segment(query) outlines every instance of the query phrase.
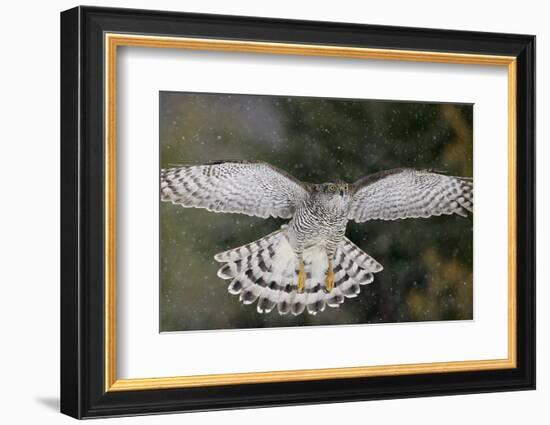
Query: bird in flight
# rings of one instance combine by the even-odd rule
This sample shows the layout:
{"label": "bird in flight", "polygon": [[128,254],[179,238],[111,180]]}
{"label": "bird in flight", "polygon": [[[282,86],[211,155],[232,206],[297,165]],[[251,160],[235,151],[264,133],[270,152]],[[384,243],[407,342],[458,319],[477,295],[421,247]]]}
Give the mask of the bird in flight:
{"label": "bird in flight", "polygon": [[230,294],[237,295],[243,304],[257,303],[258,313],[270,313],[276,306],[279,314],[299,315],[306,311],[313,315],[325,310],[326,306],[339,307],[345,299],[358,296],[361,286],[372,282],[376,273],[382,271],[382,265],[347,238],[345,234],[348,221],[391,220],[457,214],[464,217],[473,210],[473,182],[471,178],[455,177],[428,170],[405,168],[382,171],[362,178],[354,183],[334,182],[315,184],[302,182],[289,174],[265,162],[227,160],[198,165],[181,166],[161,170],[161,200],[185,207],[203,208],[217,213],[238,213],[264,218],[275,217],[290,220],[280,229],[251,243],[219,253],[213,258],[223,264],[217,273],[219,277],[230,281],[228,288]]}

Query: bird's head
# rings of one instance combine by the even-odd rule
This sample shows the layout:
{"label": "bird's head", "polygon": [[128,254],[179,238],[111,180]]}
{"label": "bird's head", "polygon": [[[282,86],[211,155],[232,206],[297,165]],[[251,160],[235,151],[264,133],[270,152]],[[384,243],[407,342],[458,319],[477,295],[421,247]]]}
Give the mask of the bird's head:
{"label": "bird's head", "polygon": [[326,183],[314,185],[312,193],[313,197],[323,201],[324,204],[334,206],[342,206],[346,205],[350,197],[351,185],[345,182],[329,182],[331,183]]}

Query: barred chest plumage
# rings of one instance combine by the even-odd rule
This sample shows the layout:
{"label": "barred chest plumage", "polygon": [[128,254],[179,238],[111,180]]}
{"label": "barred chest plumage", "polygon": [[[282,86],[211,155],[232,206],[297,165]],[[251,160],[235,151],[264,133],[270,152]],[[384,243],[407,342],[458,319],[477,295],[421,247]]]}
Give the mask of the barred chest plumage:
{"label": "barred chest plumage", "polygon": [[334,197],[334,202],[319,202],[318,197],[312,197],[306,200],[296,211],[293,218],[288,224],[287,236],[291,245],[297,254],[313,246],[319,246],[324,248],[330,254],[334,253],[336,247],[344,238],[348,218],[349,202],[344,196]]}

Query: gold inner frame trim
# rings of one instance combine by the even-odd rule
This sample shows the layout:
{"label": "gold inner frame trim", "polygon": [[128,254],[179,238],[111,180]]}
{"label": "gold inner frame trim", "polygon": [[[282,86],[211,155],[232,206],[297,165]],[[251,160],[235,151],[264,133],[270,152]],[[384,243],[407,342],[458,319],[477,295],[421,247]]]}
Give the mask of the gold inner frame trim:
{"label": "gold inner frame trim", "polygon": [[[297,44],[191,38],[186,38],[106,33],[104,41],[105,49],[105,188],[105,366],[104,373],[105,391],[126,391],[279,382],[418,374],[423,373],[441,373],[515,368],[517,364],[516,339],[517,324],[516,317],[516,255],[517,251],[516,216],[516,87],[517,83],[516,58],[512,56],[505,56],[419,51]],[[119,46],[132,47],[163,48],[250,53],[332,57],[379,60],[395,60],[409,62],[425,62],[459,64],[505,66],[508,73],[508,357],[504,359],[460,361],[336,368],[184,376],[117,379],[116,270],[117,259],[116,252],[116,206],[117,66],[117,51]]]}

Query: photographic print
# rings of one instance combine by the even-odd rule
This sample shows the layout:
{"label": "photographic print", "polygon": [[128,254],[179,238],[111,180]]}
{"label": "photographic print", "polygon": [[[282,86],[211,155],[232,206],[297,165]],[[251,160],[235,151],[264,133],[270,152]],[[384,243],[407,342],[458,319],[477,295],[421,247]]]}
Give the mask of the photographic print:
{"label": "photographic print", "polygon": [[260,95],[172,92],[159,92],[160,161],[160,332],[462,320],[473,320],[473,105],[469,104]]}

